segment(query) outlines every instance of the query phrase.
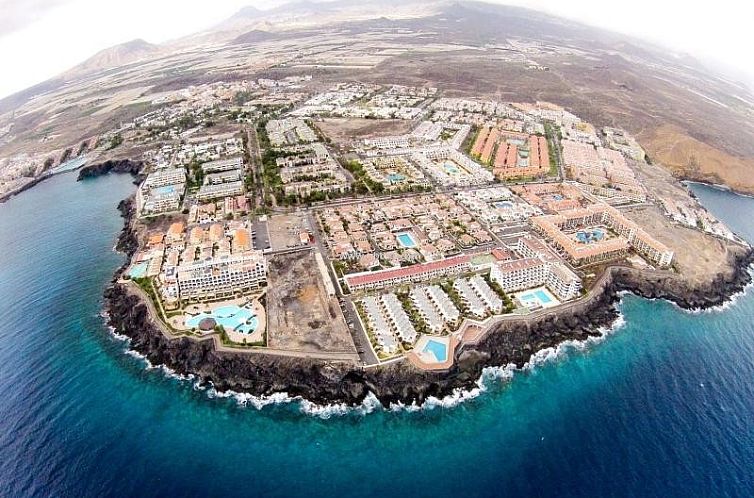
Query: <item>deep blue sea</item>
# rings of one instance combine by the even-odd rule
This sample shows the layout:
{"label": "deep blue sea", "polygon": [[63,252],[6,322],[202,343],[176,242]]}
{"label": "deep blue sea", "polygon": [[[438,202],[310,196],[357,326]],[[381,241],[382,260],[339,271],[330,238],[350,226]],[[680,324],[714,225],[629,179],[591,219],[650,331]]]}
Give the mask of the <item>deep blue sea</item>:
{"label": "deep blue sea", "polygon": [[[300,404],[290,403],[258,408],[239,405],[235,399],[210,397],[209,392],[145,366],[144,361],[124,353],[128,345],[110,335],[100,315],[102,291],[124,257],[111,250],[122,224],[115,204],[134,190],[130,177],[115,175],[76,183],[75,173],[58,175],[0,206],[0,496],[107,496],[508,496],[754,496],[754,291],[749,291],[726,310],[691,315],[667,303],[626,296],[620,305],[626,322],[600,343],[570,350],[506,381],[492,382],[481,396],[452,408],[333,416],[327,419],[302,412]],[[701,186],[694,187],[706,206],[749,240],[754,240],[754,200]]]}

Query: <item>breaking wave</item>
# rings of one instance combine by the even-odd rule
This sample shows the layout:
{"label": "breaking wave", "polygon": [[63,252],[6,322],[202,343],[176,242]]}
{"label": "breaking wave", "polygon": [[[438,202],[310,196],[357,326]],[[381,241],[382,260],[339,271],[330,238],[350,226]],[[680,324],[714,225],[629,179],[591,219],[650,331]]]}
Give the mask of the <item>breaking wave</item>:
{"label": "breaking wave", "polygon": [[[296,404],[301,413],[323,419],[352,415],[365,415],[378,411],[401,412],[414,412],[453,408],[463,403],[476,399],[493,387],[512,380],[516,371],[528,371],[562,357],[572,350],[582,351],[591,346],[603,341],[606,337],[627,324],[621,312],[610,326],[598,328],[599,334],[582,341],[571,340],[565,341],[556,347],[547,348],[535,353],[520,370],[513,364],[485,367],[473,387],[464,389],[458,388],[448,395],[441,398],[430,396],[421,404],[391,403],[387,406],[383,405],[371,391],[360,404],[355,406],[343,403],[318,404],[299,396],[292,396],[284,392],[275,393],[268,395],[256,395],[230,390],[218,391],[211,382],[204,383],[193,374],[183,375],[164,365],[153,365],[146,356],[127,346],[125,353],[143,362],[148,370],[160,370],[166,377],[181,381],[191,382],[195,390],[204,390],[209,399],[232,399],[240,406],[261,410],[269,406]],[[112,327],[108,327],[112,335],[130,346],[131,338],[117,333]]]}
{"label": "breaking wave", "polygon": [[703,309],[699,308],[685,309],[678,306],[674,303],[673,304],[684,312],[690,314],[707,314],[723,312],[728,310],[735,306],[741,298],[747,294],[754,286],[754,266],[750,266],[748,269],[748,273],[752,278],[749,283],[744,286],[739,292],[733,294],[721,304],[711,307]]}

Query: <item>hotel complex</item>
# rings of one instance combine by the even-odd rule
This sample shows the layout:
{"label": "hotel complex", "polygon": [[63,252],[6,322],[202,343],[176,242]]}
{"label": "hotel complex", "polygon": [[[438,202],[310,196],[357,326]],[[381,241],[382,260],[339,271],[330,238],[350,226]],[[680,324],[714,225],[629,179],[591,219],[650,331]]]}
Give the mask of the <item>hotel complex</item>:
{"label": "hotel complex", "polygon": [[[616,261],[639,267],[669,268],[675,253],[632,220],[650,201],[634,173],[635,162],[645,157],[637,143],[619,129],[606,129],[603,136],[592,126],[558,106],[546,103],[527,104],[435,97],[436,89],[377,85],[349,82],[312,95],[298,94],[270,119],[256,120],[259,151],[238,135],[218,137],[185,137],[145,155],[151,169],[137,191],[137,207],[141,218],[169,212],[169,217],[147,220],[146,240],[133,257],[126,275],[155,299],[170,318],[186,315],[186,330],[215,330],[206,317],[223,326],[233,323],[235,334],[222,339],[257,346],[262,335],[249,342],[240,330],[255,331],[263,314],[280,329],[295,327],[291,336],[302,336],[301,323],[320,331],[337,322],[345,335],[364,334],[378,363],[401,355],[439,369],[452,365],[452,348],[506,320],[512,320],[582,298],[595,283],[596,265]],[[332,116],[404,120],[408,126],[350,137],[327,136]],[[684,208],[664,200],[665,210],[688,225],[690,217]],[[259,103],[284,99],[283,92],[258,98]],[[271,347],[278,348],[273,326]],[[244,158],[262,158],[245,165]],[[276,88],[271,79],[263,87]]]}
{"label": "hotel complex", "polygon": [[[548,239],[558,252],[566,256],[573,264],[578,266],[621,257],[626,254],[630,246],[659,267],[667,267],[672,263],[673,253],[666,246],[649,235],[635,223],[624,216],[614,207],[604,204],[595,204],[582,208],[562,211],[558,214],[534,217],[530,220],[534,228]],[[616,237],[610,237],[610,231],[615,232]],[[600,229],[605,226],[608,230]]]}
{"label": "hotel complex", "polygon": [[215,298],[257,290],[266,283],[266,264],[264,256],[258,251],[247,251],[241,253],[178,266],[176,270],[178,287],[182,299]]}

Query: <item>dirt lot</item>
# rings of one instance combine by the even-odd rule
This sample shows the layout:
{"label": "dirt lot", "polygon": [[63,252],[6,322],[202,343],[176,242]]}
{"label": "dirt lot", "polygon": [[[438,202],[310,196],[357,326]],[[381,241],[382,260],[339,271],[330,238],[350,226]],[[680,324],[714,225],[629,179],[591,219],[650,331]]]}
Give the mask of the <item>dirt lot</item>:
{"label": "dirt lot", "polygon": [[268,335],[269,347],[279,349],[318,352],[322,351],[355,352],[355,347],[336,298],[329,298],[324,288],[319,271],[312,251],[299,251],[291,253],[274,255],[270,258],[269,269],[269,284],[267,296]]}
{"label": "dirt lot", "polygon": [[344,144],[363,139],[384,136],[399,135],[404,134],[409,132],[412,126],[412,121],[406,120],[387,120],[340,118],[327,118],[322,121],[318,121],[314,123],[321,131],[324,135],[328,137],[337,144]]}
{"label": "dirt lot", "polygon": [[692,286],[705,283],[721,272],[726,273],[730,272],[731,268],[728,263],[728,256],[731,251],[741,251],[741,246],[732,242],[722,240],[693,229],[674,224],[664,216],[658,207],[651,206],[631,209],[622,212],[629,218],[636,222],[654,237],[675,251],[674,264]]}
{"label": "dirt lot", "polygon": [[270,238],[270,242],[272,250],[282,250],[300,246],[300,234],[302,230],[308,230],[311,234],[311,228],[305,215],[296,213],[286,214],[274,215],[268,218],[267,224]]}

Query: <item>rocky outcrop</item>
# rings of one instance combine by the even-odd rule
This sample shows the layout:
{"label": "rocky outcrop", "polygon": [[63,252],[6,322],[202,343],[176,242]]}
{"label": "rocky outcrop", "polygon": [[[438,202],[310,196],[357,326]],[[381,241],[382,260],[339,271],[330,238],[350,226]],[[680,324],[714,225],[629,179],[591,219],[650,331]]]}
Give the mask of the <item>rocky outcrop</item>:
{"label": "rocky outcrop", "polygon": [[609,324],[618,316],[607,293],[584,314],[550,317],[538,323],[508,327],[492,332],[477,346],[463,348],[458,352],[455,364],[448,372],[424,372],[405,362],[367,369],[344,363],[266,355],[217,351],[211,339],[169,338],[152,322],[145,304],[122,284],[114,283],[105,293],[110,324],[116,332],[131,337],[131,347],[143,354],[154,364],[163,364],[182,374],[193,374],[205,382],[212,382],[217,389],[264,395],[283,392],[322,404],[340,402],[354,405],[362,402],[368,393],[373,393],[384,405],[393,402],[421,403],[430,396],[441,397],[451,394],[456,389],[472,387],[485,366],[513,363],[520,367],[538,350],[555,346],[568,339],[582,340],[597,334],[595,323]]}
{"label": "rocky outcrop", "polygon": [[135,161],[128,159],[123,159],[119,160],[108,160],[104,162],[85,166],[79,170],[77,181],[87,178],[95,177],[111,173],[128,173],[135,176],[139,176],[144,165],[143,161]]}
{"label": "rocky outcrop", "polygon": [[705,309],[723,304],[733,295],[741,291],[752,279],[749,269],[754,262],[754,250],[742,250],[730,256],[729,267],[733,270],[728,274],[718,274],[704,286],[691,287],[677,274],[661,274],[638,270],[631,268],[613,268],[613,279],[618,290],[628,291],[645,298],[652,299],[664,299],[675,303],[683,309]]}
{"label": "rocky outcrop", "polygon": [[45,173],[35,178],[29,182],[16,189],[6,193],[0,196],[0,204],[5,202],[11,198],[25,191],[30,189],[45,180],[52,177],[53,175],[49,173]]}

